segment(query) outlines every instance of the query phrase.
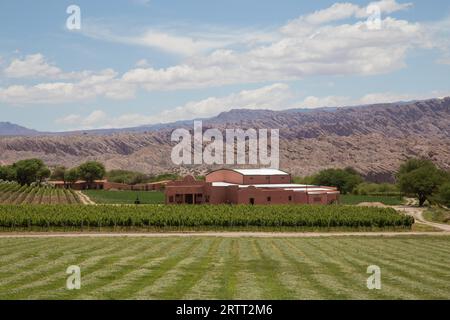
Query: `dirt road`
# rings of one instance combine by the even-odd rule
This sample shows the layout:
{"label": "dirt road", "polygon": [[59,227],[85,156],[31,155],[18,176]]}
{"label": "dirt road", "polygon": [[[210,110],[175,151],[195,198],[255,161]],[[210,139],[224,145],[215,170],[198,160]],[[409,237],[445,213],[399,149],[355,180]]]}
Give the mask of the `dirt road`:
{"label": "dirt road", "polygon": [[0,238],[47,238],[70,237],[76,237],[83,238],[90,237],[94,238],[103,237],[147,237],[156,238],[179,237],[212,237],[235,238],[249,237],[252,238],[271,238],[275,237],[282,238],[305,238],[328,237],[364,237],[381,236],[386,237],[409,236],[450,236],[450,232],[182,232],[138,233],[118,233],[114,232],[102,233],[87,232],[83,233],[79,232],[30,232],[26,233],[1,233]]}
{"label": "dirt road", "polygon": [[91,205],[95,205],[95,202],[94,202],[86,195],[80,191],[75,191],[75,192],[80,200],[82,204]]}

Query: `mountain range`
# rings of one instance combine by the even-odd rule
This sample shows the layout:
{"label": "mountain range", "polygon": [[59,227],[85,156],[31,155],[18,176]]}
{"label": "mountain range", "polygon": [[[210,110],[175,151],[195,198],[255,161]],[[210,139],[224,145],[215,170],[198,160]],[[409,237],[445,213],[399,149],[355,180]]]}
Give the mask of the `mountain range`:
{"label": "mountain range", "polygon": [[[447,98],[408,102],[370,105],[354,107],[326,108],[310,110],[296,109],[279,111],[265,110],[234,109],[211,118],[203,119],[203,129],[216,128],[223,130],[227,128],[255,128],[280,129],[280,168],[299,176],[309,175],[323,168],[352,166],[371,181],[392,181],[394,174],[401,162],[410,157],[424,157],[430,159],[443,169],[450,170],[450,97]],[[174,165],[170,159],[171,149],[175,143],[170,141],[171,132],[176,128],[193,129],[193,120],[172,123],[143,126],[131,128],[64,132],[40,132],[6,122],[0,122],[0,164],[8,164],[21,159],[33,157],[42,158],[48,165],[63,165],[71,167],[89,159],[94,159],[104,162],[108,169],[127,169],[153,173],[175,171],[182,174],[189,173],[201,174],[216,167],[201,165],[179,167]]]}

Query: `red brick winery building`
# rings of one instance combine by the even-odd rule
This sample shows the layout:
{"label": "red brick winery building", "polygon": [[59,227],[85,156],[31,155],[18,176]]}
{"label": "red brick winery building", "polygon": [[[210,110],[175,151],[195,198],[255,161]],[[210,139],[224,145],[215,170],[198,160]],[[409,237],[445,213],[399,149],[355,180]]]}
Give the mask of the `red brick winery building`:
{"label": "red brick winery building", "polygon": [[339,191],[334,187],[308,185],[291,183],[291,177],[289,173],[275,169],[220,169],[207,174],[204,181],[197,181],[191,176],[186,176],[183,180],[168,182],[165,189],[165,204],[172,204],[285,204],[330,204],[338,202],[339,198]]}

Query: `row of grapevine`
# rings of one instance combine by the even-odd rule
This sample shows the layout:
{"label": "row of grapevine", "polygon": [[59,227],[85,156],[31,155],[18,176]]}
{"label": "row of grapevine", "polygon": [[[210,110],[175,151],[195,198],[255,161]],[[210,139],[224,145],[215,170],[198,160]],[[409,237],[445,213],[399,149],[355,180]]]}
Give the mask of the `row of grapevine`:
{"label": "row of grapevine", "polygon": [[77,195],[73,190],[67,189],[59,189],[51,187],[35,186],[28,186],[26,185],[22,186],[16,183],[0,183],[0,204],[72,204],[76,204],[81,202]]}
{"label": "row of grapevine", "polygon": [[115,227],[119,226],[128,227],[250,227],[313,227],[337,228],[341,227],[350,228],[380,228],[391,227],[410,228],[414,221],[412,217],[397,213],[394,209],[387,208],[343,206],[299,205],[251,206],[247,205],[201,205],[191,206],[142,205],[138,206],[130,205],[100,205],[94,206],[72,205],[0,205],[0,227],[24,227],[28,226],[49,227]]}

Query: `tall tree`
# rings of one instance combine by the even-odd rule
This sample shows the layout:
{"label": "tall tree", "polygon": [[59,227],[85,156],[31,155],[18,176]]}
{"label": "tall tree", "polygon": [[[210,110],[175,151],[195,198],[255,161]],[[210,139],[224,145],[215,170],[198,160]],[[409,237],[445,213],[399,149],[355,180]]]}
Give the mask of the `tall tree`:
{"label": "tall tree", "polygon": [[79,175],[78,168],[73,168],[69,170],[66,170],[64,177],[64,181],[67,183],[74,183],[79,179]]}
{"label": "tall tree", "polygon": [[430,160],[416,159],[411,159],[401,165],[397,175],[398,184],[401,191],[407,194],[415,195],[419,201],[419,206],[423,206],[426,200],[436,193],[440,185],[445,181],[446,173],[438,169]]}
{"label": "tall tree", "polygon": [[15,181],[16,179],[16,173],[15,169],[11,166],[0,166],[0,178],[1,180],[10,181]]}
{"label": "tall tree", "polygon": [[17,182],[21,184],[21,185],[30,184],[34,182],[40,182],[46,178],[50,175],[50,172],[41,159],[27,159],[26,160],[22,160],[15,163],[12,166],[16,173],[16,178]]}
{"label": "tall tree", "polygon": [[82,164],[78,167],[78,171],[80,178],[84,180],[89,184],[91,184],[95,180],[102,179],[105,175],[106,171],[104,166],[102,163],[95,161],[89,161],[87,162]]}
{"label": "tall tree", "polygon": [[363,181],[360,175],[355,170],[350,168],[343,169],[326,169],[321,171],[316,175],[314,176],[313,181],[314,184],[322,185],[333,186],[338,188],[340,192],[345,194],[353,191],[354,188]]}
{"label": "tall tree", "polygon": [[51,179],[54,180],[66,181],[65,180],[65,175],[67,170],[66,167],[62,166],[56,166],[53,170],[51,175]]}

